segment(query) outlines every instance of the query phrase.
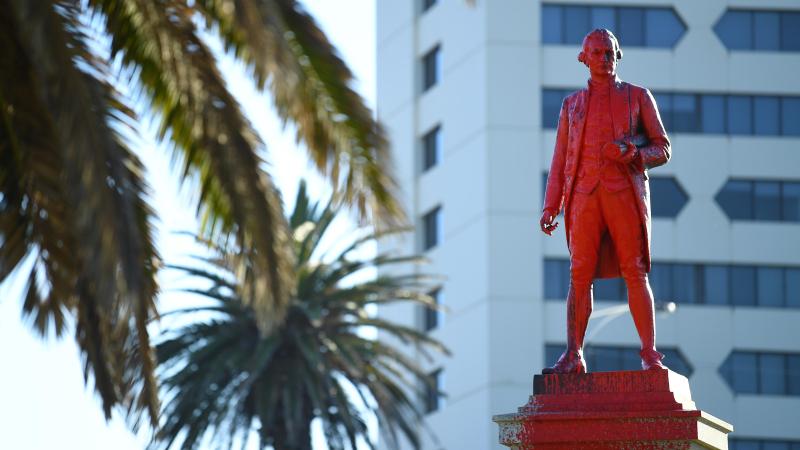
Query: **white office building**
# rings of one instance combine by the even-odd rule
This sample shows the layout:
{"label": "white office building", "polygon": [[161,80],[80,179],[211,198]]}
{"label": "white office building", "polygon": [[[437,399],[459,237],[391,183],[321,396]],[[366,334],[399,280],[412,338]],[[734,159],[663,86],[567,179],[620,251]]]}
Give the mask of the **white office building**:
{"label": "white office building", "polygon": [[[733,450],[800,450],[800,1],[794,0],[428,0],[377,1],[378,113],[390,133],[406,208],[419,226],[416,235],[384,244],[423,253],[433,262],[422,270],[446,277],[436,295],[449,311],[443,315],[406,307],[386,308],[379,313],[425,330],[448,345],[454,356],[421,361],[438,380],[447,398],[426,398],[427,418],[439,441],[426,437],[425,449],[468,450],[501,449],[492,415],[511,412],[528,400],[533,375],[555,360],[565,343],[565,297],[568,280],[568,255],[562,226],[549,238],[538,230],[545,176],[552,156],[557,115],[563,96],[586,85],[588,70],[576,60],[582,38],[592,27],[610,28],[619,38],[625,55],[618,68],[621,79],[649,88],[654,94],[672,142],[673,160],[650,172],[653,208],[651,283],[658,303],[675,302],[677,310],[657,313],[658,344],[671,368],[688,376],[697,406],[736,426],[731,438]],[[625,290],[620,279],[595,284],[595,313],[588,330],[588,370],[634,369],[638,366],[638,337],[624,304]]]}

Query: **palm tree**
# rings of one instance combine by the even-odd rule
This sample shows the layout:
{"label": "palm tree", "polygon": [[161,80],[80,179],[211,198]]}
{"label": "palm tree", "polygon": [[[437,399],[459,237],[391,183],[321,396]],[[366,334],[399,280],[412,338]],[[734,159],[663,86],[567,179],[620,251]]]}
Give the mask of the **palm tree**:
{"label": "palm tree", "polygon": [[251,306],[261,333],[281,322],[296,284],[291,240],[278,193],[262,163],[263,144],[231,94],[201,33],[214,35],[248,67],[258,88],[270,92],[280,117],[296,126],[298,140],[304,142],[318,170],[330,179],[340,204],[355,206],[361,217],[387,225],[404,218],[394,195],[395,184],[387,169],[389,154],[384,133],[359,95],[348,87],[353,76],[313,19],[293,0],[8,0],[0,11],[0,283],[13,272],[28,279],[24,309],[40,332],[62,334],[66,317],[74,317],[77,341],[107,416],[117,404],[134,411],[146,409],[155,424],[159,407],[153,375],[154,362],[146,324],[157,314],[155,300],[158,290],[155,276],[161,262],[151,236],[154,213],[147,204],[148,189],[142,166],[128,145],[139,124],[132,105],[143,104],[159,124],[160,138],[172,144],[175,161],[182,161],[181,179],[194,182],[199,189],[198,214],[202,217],[201,234],[208,239],[227,237],[238,243],[242,300]]}
{"label": "palm tree", "polygon": [[302,183],[289,221],[293,232],[296,263],[297,294],[290,303],[286,321],[267,335],[259,332],[255,310],[240,297],[231,254],[216,246],[212,256],[203,258],[203,267],[171,266],[201,279],[206,289],[187,289],[208,301],[207,305],[169,312],[187,318],[200,312],[202,319],[168,332],[156,346],[166,401],[162,414],[160,437],[150,446],[155,449],[181,448],[190,449],[206,439],[220,448],[231,448],[235,440],[244,446],[251,431],[257,430],[260,448],[270,445],[276,450],[311,450],[311,421],[320,418],[330,449],[354,448],[359,437],[369,441],[362,408],[378,416],[390,447],[398,448],[398,430],[418,449],[417,430],[421,416],[416,399],[408,393],[420,390],[418,380],[427,378],[425,372],[399,349],[389,343],[362,336],[365,329],[373,327],[428,355],[428,349],[448,353],[442,344],[420,331],[368,315],[368,306],[410,301],[433,307],[433,300],[422,291],[428,282],[421,274],[383,275],[363,281],[353,281],[362,271],[418,261],[419,257],[383,254],[364,260],[350,257],[354,251],[377,238],[374,233],[357,239],[338,254],[320,259],[320,243],[335,215],[333,206],[310,202]]}

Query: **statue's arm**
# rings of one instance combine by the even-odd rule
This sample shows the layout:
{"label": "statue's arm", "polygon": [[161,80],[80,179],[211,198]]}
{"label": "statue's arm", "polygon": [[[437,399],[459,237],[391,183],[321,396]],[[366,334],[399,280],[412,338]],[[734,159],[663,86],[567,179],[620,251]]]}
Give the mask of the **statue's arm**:
{"label": "statue's arm", "polygon": [[638,149],[641,161],[644,167],[651,168],[659,166],[667,163],[671,156],[671,151],[670,142],[665,130],[655,101],[649,90],[644,89],[640,97],[640,121],[643,127],[648,143]]}
{"label": "statue's arm", "polygon": [[548,211],[552,216],[556,216],[561,210],[563,206],[564,168],[566,158],[569,129],[569,125],[567,107],[567,100],[565,99],[562,104],[559,116],[555,148],[548,176],[544,201],[543,212]]}

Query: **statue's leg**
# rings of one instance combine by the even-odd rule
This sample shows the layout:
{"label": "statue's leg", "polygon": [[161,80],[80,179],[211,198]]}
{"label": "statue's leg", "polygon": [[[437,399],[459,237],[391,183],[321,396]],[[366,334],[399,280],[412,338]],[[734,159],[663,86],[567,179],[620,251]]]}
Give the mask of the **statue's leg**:
{"label": "statue's leg", "polygon": [[586,366],[583,356],[583,342],[592,308],[592,282],[596,267],[600,241],[605,230],[605,226],[596,196],[597,188],[591,194],[574,193],[569,211],[570,233],[570,251],[571,259],[569,292],[567,298],[567,347],[564,353],[554,366],[544,369],[543,373],[585,372]]}
{"label": "statue's leg", "polygon": [[653,294],[648,279],[644,257],[644,234],[638,211],[638,207],[631,188],[612,193],[606,191],[600,196],[603,209],[620,266],[620,270],[627,287],[629,307],[641,342],[641,354],[644,368],[663,367],[661,361],[663,357],[656,349],[654,302]]}

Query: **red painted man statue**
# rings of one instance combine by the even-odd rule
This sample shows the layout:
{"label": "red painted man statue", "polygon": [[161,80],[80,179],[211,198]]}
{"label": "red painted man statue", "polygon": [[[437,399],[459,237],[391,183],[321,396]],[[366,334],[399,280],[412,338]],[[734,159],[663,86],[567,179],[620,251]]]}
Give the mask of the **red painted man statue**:
{"label": "red painted man statue", "polygon": [[647,275],[650,269],[650,203],[646,169],[667,163],[670,157],[670,144],[651,93],[646,89],[621,81],[616,74],[616,67],[623,54],[614,35],[606,29],[596,29],[586,36],[578,60],[588,66],[591,76],[587,86],[564,99],[560,113],[554,154],[548,178],[543,211],[540,222],[541,230],[549,236],[556,226],[555,218],[563,207],[567,241],[571,260],[570,283],[567,301],[567,349],[554,366],[544,369],[542,373],[582,373],[587,370],[582,351],[584,337],[592,307],[592,283],[595,278],[623,277],[627,287],[629,307],[641,341],[642,369],[663,368],[662,357],[655,347],[654,301]]}

